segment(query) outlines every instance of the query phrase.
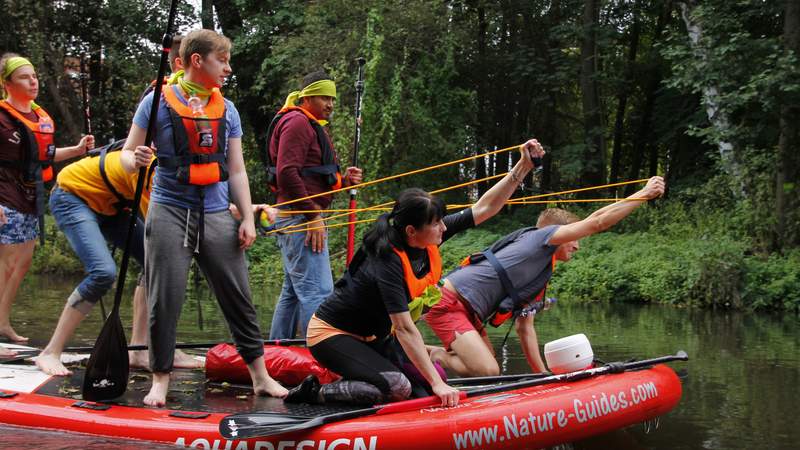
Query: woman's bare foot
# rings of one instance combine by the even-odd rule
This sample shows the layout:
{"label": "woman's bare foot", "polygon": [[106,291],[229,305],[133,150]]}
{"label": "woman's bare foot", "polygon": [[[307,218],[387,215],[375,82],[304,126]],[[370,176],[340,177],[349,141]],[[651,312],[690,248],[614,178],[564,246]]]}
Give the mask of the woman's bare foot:
{"label": "woman's bare foot", "polygon": [[18,335],[15,331],[11,326],[12,325],[8,325],[0,328],[0,335],[4,336],[14,342],[28,342],[29,338]]}
{"label": "woman's bare foot", "polygon": [[[173,368],[189,369],[204,368],[204,362],[177,349],[175,352]],[[149,355],[147,351],[144,350],[140,351],[129,351],[129,363],[130,367],[140,369],[149,370]]]}
{"label": "woman's bare foot", "polygon": [[128,351],[129,361],[129,367],[139,369],[149,370],[149,360],[148,351],[144,350],[137,351]]}
{"label": "woman's bare foot", "polygon": [[166,403],[166,396],[169,389],[170,373],[159,373],[157,372],[153,374],[153,380],[151,388],[149,392],[144,399],[144,404],[148,406],[159,407],[164,407]]}
{"label": "woman's bare foot", "polygon": [[200,368],[204,367],[204,362],[198,359],[191,355],[185,353],[180,350],[176,350],[174,357],[174,368],[193,369]]}
{"label": "woman's bare foot", "polygon": [[278,398],[285,398],[289,391],[269,376],[253,384],[254,394],[261,396],[270,396]]}
{"label": "woman's bare foot", "polygon": [[17,355],[18,354],[14,351],[5,347],[1,346],[0,347],[0,357],[12,357]]}
{"label": "woman's bare foot", "polygon": [[49,375],[62,376],[67,376],[73,373],[64,366],[60,359],[60,354],[49,352],[45,350],[37,357],[35,362],[38,368],[43,372]]}

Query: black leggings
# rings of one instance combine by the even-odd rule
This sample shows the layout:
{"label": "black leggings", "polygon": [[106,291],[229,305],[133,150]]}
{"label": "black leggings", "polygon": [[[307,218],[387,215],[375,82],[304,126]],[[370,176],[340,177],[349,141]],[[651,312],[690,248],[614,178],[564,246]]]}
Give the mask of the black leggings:
{"label": "black leggings", "polygon": [[322,386],[321,392],[325,402],[340,402],[369,405],[408,399],[412,389],[411,384],[404,374],[386,357],[387,350],[383,344],[375,341],[367,343],[347,335],[336,335],[326,339],[310,348],[312,355],[324,366],[342,376],[342,380]]}

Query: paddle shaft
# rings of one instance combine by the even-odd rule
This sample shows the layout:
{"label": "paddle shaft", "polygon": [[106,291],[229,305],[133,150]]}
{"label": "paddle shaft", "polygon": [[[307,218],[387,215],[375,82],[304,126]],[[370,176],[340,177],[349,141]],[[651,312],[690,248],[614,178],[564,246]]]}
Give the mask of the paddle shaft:
{"label": "paddle shaft", "polygon": [[[282,419],[279,424],[272,425],[263,423],[272,416],[268,413],[246,413],[227,416],[220,423],[220,433],[227,439],[242,439],[267,436],[308,429],[335,422],[372,415],[382,415],[441,405],[441,400],[435,396],[421,398],[312,418],[298,419],[296,423],[289,423]],[[574,381],[607,373],[615,373],[642,368],[662,363],[679,360],[687,360],[688,356],[684,351],[680,351],[675,355],[671,355],[628,363],[611,363],[595,368],[529,380],[491,387],[474,389],[462,392],[461,399],[553,383]]]}
{"label": "paddle shaft", "polygon": [[490,394],[511,390],[536,386],[560,382],[569,382],[583,379],[608,373],[619,373],[630,370],[640,369],[662,363],[680,360],[686,361],[689,358],[685,352],[681,351],[674,355],[669,355],[646,360],[623,363],[609,363],[602,366],[578,371],[548,376],[541,378],[529,380],[525,380],[503,385],[480,388],[467,391],[467,397]]}
{"label": "paddle shaft", "polygon": [[91,116],[88,98],[88,93],[87,82],[88,76],[85,58],[85,54],[80,54],[80,79],[82,103],[84,119],[84,134],[92,134]]}
{"label": "paddle shaft", "polygon": [[[89,104],[87,83],[88,75],[86,64],[86,56],[82,53],[80,56],[80,72],[79,76],[81,91],[81,96],[84,122],[83,125],[83,131],[86,136],[92,134],[91,117],[91,113]],[[106,318],[106,311],[104,302],[102,296],[99,302],[100,304],[102,316]]]}
{"label": "paddle shaft", "polygon": [[[361,129],[360,123],[361,121],[361,106],[364,88],[364,65],[366,61],[362,56],[356,59],[358,66],[358,77],[355,86],[356,92],[355,115],[355,132],[352,165],[358,168],[358,154],[360,145]],[[353,211],[349,216],[347,248],[346,263],[348,266],[354,255],[355,227],[356,215]],[[349,191],[350,197],[349,209],[355,210],[357,203],[356,198],[357,192],[356,188]]]}
{"label": "paddle shaft", "polygon": [[[177,6],[177,0],[172,0],[166,30],[162,42],[162,52],[153,93],[152,101],[144,145],[151,145],[153,137],[163,85],[161,81],[164,77],[173,40],[172,32]],[[131,212],[127,235],[116,286],[115,299],[112,315],[117,314],[121,302],[130,255],[131,244],[137,221],[137,213],[143,192],[147,168],[141,166],[138,170],[138,178],[134,198],[131,205]]]}
{"label": "paddle shaft", "polygon": [[[221,343],[219,342],[204,342],[202,343],[177,343],[174,348],[181,349],[211,348]],[[307,342],[303,339],[284,339],[282,340],[265,340],[263,344],[274,345],[303,345]],[[64,352],[78,353],[81,352],[91,351],[94,347],[68,347],[63,349]],[[150,348],[146,345],[127,345],[127,350],[132,351],[147,350]]]}
{"label": "paddle shaft", "polygon": [[[142,166],[138,172],[138,178],[135,192],[131,207],[130,218],[117,281],[113,308],[104,323],[87,363],[83,381],[82,396],[85,400],[96,401],[110,399],[125,394],[129,372],[129,365],[126,350],[126,338],[119,313],[130,256],[133,237],[137,221],[137,214],[143,191],[147,168]],[[144,145],[151,145],[162,89],[162,83],[172,42],[171,32],[175,19],[178,0],[172,0],[165,32],[162,43],[162,52],[157,75]]]}
{"label": "paddle shaft", "polygon": [[508,381],[516,381],[529,378],[541,378],[551,375],[547,373],[525,373],[521,374],[512,374],[493,376],[469,377],[447,379],[447,384],[470,385],[483,384],[498,383]]}
{"label": "paddle shaft", "polygon": [[[455,378],[448,379],[447,382],[450,385],[477,385],[494,383],[498,383],[504,381],[514,381],[529,378],[539,378],[549,376],[549,374],[542,373],[540,374],[528,373],[522,374],[514,374],[495,376]],[[252,389],[252,385],[248,384],[242,384],[226,382],[211,381],[207,381],[207,385],[218,386],[222,386],[243,389]]]}

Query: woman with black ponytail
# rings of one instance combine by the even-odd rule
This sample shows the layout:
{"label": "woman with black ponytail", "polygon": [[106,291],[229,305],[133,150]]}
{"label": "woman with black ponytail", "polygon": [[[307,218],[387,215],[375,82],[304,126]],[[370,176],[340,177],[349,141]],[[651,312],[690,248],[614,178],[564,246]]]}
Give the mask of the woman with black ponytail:
{"label": "woman with black ponytail", "polygon": [[370,405],[408,399],[412,393],[412,383],[389,355],[398,351],[390,342],[396,341],[412,367],[406,367],[406,372],[416,370],[428,385],[426,389],[441,398],[443,406],[456,406],[460,392],[444,383],[444,373],[435,368],[428,354],[421,335],[414,322],[420,312],[419,303],[436,285],[442,273],[439,246],[453,235],[484,222],[498,212],[534,165],[531,158],[540,158],[545,154],[540,144],[533,138],[520,147],[522,156],[511,172],[485,193],[473,207],[448,215],[443,201],[420,189],[407,189],[398,196],[391,212],[382,216],[368,232],[344,276],[335,283],[333,294],[322,303],[310,321],[307,334],[307,343],[314,357],[323,365],[342,376],[342,380],[322,386],[312,375],[290,392],[287,401],[316,403],[341,402]]}

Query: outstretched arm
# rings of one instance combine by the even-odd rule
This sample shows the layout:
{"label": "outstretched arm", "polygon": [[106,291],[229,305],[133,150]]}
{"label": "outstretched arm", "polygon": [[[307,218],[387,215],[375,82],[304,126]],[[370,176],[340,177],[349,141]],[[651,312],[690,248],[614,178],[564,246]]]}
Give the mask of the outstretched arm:
{"label": "outstretched arm", "polygon": [[517,188],[524,178],[534,166],[531,158],[541,158],[545,153],[542,147],[536,139],[532,139],[519,146],[522,156],[517,163],[508,174],[499,181],[480,198],[472,207],[473,218],[476,226],[492,217],[501,210],[505,203]]}
{"label": "outstretched arm", "polygon": [[621,201],[606,206],[596,211],[583,220],[570,224],[561,226],[554,232],[549,241],[550,245],[558,245],[583,238],[609,229],[637,208],[646,200],[656,198],[664,194],[665,183],[662,177],[656,176],[651,178],[643,189]]}

